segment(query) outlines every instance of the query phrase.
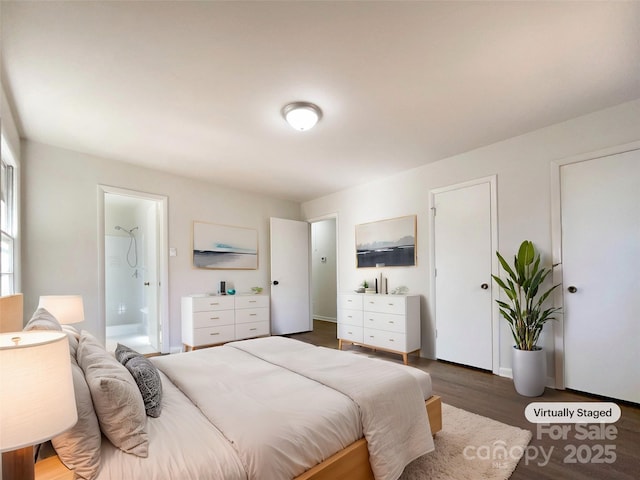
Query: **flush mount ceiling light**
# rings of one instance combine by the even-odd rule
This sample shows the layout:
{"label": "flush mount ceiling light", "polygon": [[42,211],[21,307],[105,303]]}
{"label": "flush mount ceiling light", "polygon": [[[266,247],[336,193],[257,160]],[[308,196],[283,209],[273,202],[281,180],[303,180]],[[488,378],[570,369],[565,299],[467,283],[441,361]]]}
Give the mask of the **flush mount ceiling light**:
{"label": "flush mount ceiling light", "polygon": [[282,114],[286,121],[295,129],[301,131],[305,131],[311,129],[319,121],[322,116],[322,111],[317,105],[307,102],[295,102],[285,106],[282,111]]}

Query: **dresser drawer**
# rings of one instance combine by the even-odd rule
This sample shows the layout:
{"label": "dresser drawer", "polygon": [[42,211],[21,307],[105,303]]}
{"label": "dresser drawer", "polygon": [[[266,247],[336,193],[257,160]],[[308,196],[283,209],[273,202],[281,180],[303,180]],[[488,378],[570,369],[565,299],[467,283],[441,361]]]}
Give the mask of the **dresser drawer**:
{"label": "dresser drawer", "polygon": [[235,309],[256,308],[269,308],[269,296],[263,295],[241,295],[235,297]]}
{"label": "dresser drawer", "polygon": [[338,296],[338,309],[350,309],[361,310],[363,305],[363,294],[342,294]]}
{"label": "dresser drawer", "polygon": [[406,333],[406,319],[404,316],[398,315],[374,312],[366,312],[364,315],[364,321],[363,326],[366,328],[372,328],[387,331],[402,333]]}
{"label": "dresser drawer", "polygon": [[239,339],[255,337],[260,336],[265,336],[270,334],[269,321],[259,321],[261,322],[244,323],[236,325],[236,331],[235,329],[236,338]]}
{"label": "dresser drawer", "polygon": [[223,325],[225,326],[209,327],[194,329],[193,333],[194,345],[192,346],[198,346],[223,343],[234,340],[235,330],[235,325]]}
{"label": "dresser drawer", "polygon": [[353,310],[343,309],[338,311],[338,323],[358,326],[363,326],[363,314],[362,310]]}
{"label": "dresser drawer", "polygon": [[202,297],[193,297],[192,301],[193,303],[193,312],[219,310],[234,310],[234,298],[231,296],[204,296]]}
{"label": "dresser drawer", "polygon": [[193,328],[195,329],[207,327],[212,327],[226,325],[234,325],[234,310],[217,310],[215,311],[202,311],[193,313]]}
{"label": "dresser drawer", "polygon": [[406,311],[406,301],[404,297],[400,297],[384,295],[380,295],[378,296],[371,296],[366,298],[364,302],[364,310],[367,312],[374,312],[389,313],[401,315],[405,315]]}
{"label": "dresser drawer", "polygon": [[363,334],[365,344],[375,347],[378,347],[403,352],[407,352],[406,335],[402,333],[384,331],[366,328],[365,327]]}
{"label": "dresser drawer", "polygon": [[363,328],[360,326],[347,325],[343,324],[338,324],[338,338],[349,341],[357,343],[363,343]]}
{"label": "dresser drawer", "polygon": [[235,310],[235,322],[238,324],[242,323],[257,322],[261,321],[264,322],[269,322],[269,310],[266,308],[247,308],[243,309]]}

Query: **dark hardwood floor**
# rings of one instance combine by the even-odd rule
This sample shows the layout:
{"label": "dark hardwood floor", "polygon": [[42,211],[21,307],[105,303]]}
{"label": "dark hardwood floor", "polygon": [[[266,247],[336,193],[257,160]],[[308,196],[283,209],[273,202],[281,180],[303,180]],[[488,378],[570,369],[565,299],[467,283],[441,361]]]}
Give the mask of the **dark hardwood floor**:
{"label": "dark hardwood floor", "polygon": [[[567,402],[579,402],[598,401],[595,397],[577,392],[546,389],[543,397],[531,398],[521,396],[515,392],[511,379],[500,377],[488,372],[445,362],[410,356],[409,364],[430,373],[432,380],[434,393],[440,395],[444,403],[515,426],[530,430],[534,434],[530,444],[511,478],[515,480],[544,479],[573,479],[578,480],[605,479],[634,480],[640,477],[640,410],[638,406],[616,402],[621,408],[623,416],[604,433],[599,425],[593,424],[579,431],[574,424],[565,424],[568,429],[564,439],[551,435],[560,432],[561,425],[552,425],[552,431],[539,429],[537,425],[528,422],[524,415],[525,406],[534,401]],[[291,335],[292,338],[332,348],[337,348],[336,323],[314,320],[314,332]],[[376,352],[375,355],[402,364],[400,355]],[[374,354],[371,350],[361,347],[351,346],[346,348]]]}

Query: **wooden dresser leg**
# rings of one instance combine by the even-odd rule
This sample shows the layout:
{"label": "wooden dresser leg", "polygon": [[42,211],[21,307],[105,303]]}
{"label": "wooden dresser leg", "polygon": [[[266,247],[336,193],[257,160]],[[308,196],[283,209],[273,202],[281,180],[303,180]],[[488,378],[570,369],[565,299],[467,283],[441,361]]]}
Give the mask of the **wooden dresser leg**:
{"label": "wooden dresser leg", "polygon": [[342,350],[342,339],[339,339],[339,343],[338,348],[340,350]]}
{"label": "wooden dresser leg", "polygon": [[402,356],[403,357],[403,361],[404,365],[408,365],[408,355],[407,353],[403,353]]}

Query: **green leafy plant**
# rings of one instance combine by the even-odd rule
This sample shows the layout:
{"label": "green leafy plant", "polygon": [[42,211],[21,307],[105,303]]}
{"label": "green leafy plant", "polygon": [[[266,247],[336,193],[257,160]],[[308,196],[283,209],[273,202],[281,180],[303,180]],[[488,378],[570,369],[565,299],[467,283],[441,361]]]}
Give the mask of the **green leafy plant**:
{"label": "green leafy plant", "polygon": [[537,350],[537,342],[540,334],[546,322],[555,319],[554,315],[562,309],[553,307],[544,309],[543,305],[552,292],[560,285],[555,285],[538,295],[540,287],[552,270],[540,266],[540,257],[531,241],[524,240],[520,246],[518,252],[514,257],[513,269],[497,251],[496,254],[502,267],[509,277],[503,279],[495,275],[491,275],[496,282],[508,296],[510,303],[496,300],[500,308],[500,312],[509,325],[518,350]]}

